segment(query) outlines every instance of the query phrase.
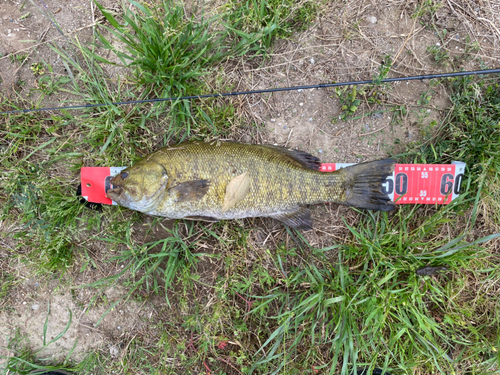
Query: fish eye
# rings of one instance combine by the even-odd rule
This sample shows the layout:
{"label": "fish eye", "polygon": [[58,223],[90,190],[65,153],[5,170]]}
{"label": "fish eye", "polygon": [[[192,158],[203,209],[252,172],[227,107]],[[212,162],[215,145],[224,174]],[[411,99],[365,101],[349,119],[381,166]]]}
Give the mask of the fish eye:
{"label": "fish eye", "polygon": [[127,178],[129,174],[126,172],[122,172],[121,175],[120,175],[122,179],[123,179]]}

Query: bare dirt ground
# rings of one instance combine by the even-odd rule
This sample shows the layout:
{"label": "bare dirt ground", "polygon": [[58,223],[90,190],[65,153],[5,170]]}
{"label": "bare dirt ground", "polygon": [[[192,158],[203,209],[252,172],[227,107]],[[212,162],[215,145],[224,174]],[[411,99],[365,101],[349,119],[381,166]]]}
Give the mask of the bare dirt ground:
{"label": "bare dirt ground", "polygon": [[[500,66],[500,3],[492,1],[446,0],[435,16],[441,29],[436,30],[426,27],[412,17],[416,9],[405,1],[361,1],[327,2],[314,23],[306,32],[299,33],[290,40],[278,40],[269,58],[261,66],[237,61],[229,63],[226,76],[236,85],[235,89],[255,89],[368,79],[377,75],[384,56],[390,55],[394,61],[389,76],[428,74],[461,69],[468,70],[479,68],[484,64],[493,67]],[[381,104],[367,102],[370,94],[354,115],[358,119],[342,121],[342,104],[333,89],[309,90],[234,98],[244,118],[257,124],[256,129],[237,132],[236,137],[244,141],[282,145],[310,152],[326,162],[357,162],[377,159],[397,150],[397,144],[411,142],[421,136],[420,132],[443,118],[443,109],[449,107],[445,87],[424,81],[393,84],[377,94]],[[65,329],[72,311],[72,321],[63,337],[39,355],[60,361],[71,353],[71,358],[78,361],[90,350],[103,350],[119,359],[133,335],[146,335],[160,319],[166,319],[167,304],[164,299],[148,299],[141,303],[134,301],[119,304],[97,327],[96,324],[111,303],[127,293],[127,286],[115,287],[102,291],[77,287],[118,272],[122,264],[101,262],[99,257],[108,251],[102,244],[89,244],[87,250],[96,265],[79,272],[83,264],[78,263],[68,272],[61,276],[33,276],[23,263],[7,265],[19,281],[0,305],[0,355],[8,356],[7,342],[18,332],[30,338],[31,346],[41,348],[43,329],[49,308],[47,340],[51,340]],[[43,60],[51,64],[56,72],[64,73],[64,66],[48,46],[40,43],[58,38],[64,38],[42,13],[40,9],[50,9],[65,35],[78,36],[84,39],[91,33],[93,22],[104,22],[90,1],[65,0],[39,1],[40,10],[28,2],[1,0],[0,5],[0,89],[13,95],[12,85],[20,85],[25,96],[37,83],[30,65]],[[323,245],[346,234],[341,219],[332,219],[340,213],[347,216],[349,210],[332,205],[325,205],[314,210],[315,219],[323,224],[318,231],[305,234],[311,242]],[[250,234],[255,247],[263,249],[275,223],[263,221],[271,227]],[[430,46],[443,46],[448,52],[454,65],[437,63],[429,50]],[[387,109],[389,105],[407,106],[408,112],[401,116]],[[423,94],[432,91],[432,100],[422,106],[419,102]],[[206,272],[203,281],[211,285],[216,281],[213,272]],[[3,238],[1,247],[15,247],[11,239]],[[116,8],[119,2],[103,1],[103,5]],[[208,260],[198,265],[200,271],[211,266]],[[19,61],[12,61],[11,53],[23,54]],[[48,102],[59,103],[63,97],[49,97]],[[438,35],[444,28],[448,32],[443,43],[443,37]],[[146,241],[138,230],[136,240]],[[6,262],[7,253],[3,252],[0,262]]]}

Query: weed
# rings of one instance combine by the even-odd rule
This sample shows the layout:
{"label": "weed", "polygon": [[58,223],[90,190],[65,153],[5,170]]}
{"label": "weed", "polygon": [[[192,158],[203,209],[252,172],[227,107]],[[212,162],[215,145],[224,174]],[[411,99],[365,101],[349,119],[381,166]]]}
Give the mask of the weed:
{"label": "weed", "polygon": [[[432,19],[432,18],[436,13],[439,9],[443,7],[443,5],[441,1],[431,0],[424,0],[420,5],[420,6],[416,12],[412,15],[412,18],[416,18],[427,17]],[[424,24],[422,20],[421,22],[423,24]]]}
{"label": "weed", "polygon": [[447,51],[440,46],[435,45],[431,45],[433,46],[427,47],[427,52],[431,54],[433,57],[435,63],[443,65],[449,59],[449,55]]}
{"label": "weed", "polygon": [[65,85],[72,80],[68,77],[62,77],[56,78],[48,75],[45,75],[39,79],[37,83],[39,87],[34,90],[42,92],[45,95],[50,95],[58,91]]}
{"label": "weed", "polygon": [[[355,86],[350,90],[347,88],[336,88],[335,91],[336,95],[340,100],[342,105],[341,108],[342,114],[338,117],[344,121],[353,115],[357,111],[358,107],[361,103],[361,100],[357,98],[358,92],[357,87]],[[361,88],[361,96],[366,92]]]}
{"label": "weed", "polygon": [[34,75],[43,75],[45,72],[45,68],[43,64],[44,63],[38,62],[40,63],[33,63],[30,68],[32,71]]}
{"label": "weed", "polygon": [[17,54],[13,54],[9,55],[10,61],[13,63],[22,63],[28,56],[28,54],[26,53],[19,53]]}
{"label": "weed", "polygon": [[0,269],[0,299],[1,299],[5,301],[8,294],[11,289],[15,284],[19,282],[19,280],[12,274],[7,272],[2,269]]}
{"label": "weed", "polygon": [[380,98],[383,94],[383,89],[389,87],[382,84],[382,80],[386,78],[390,70],[392,62],[390,55],[386,55],[383,59],[382,64],[380,65],[378,74],[373,78],[374,84],[372,85],[365,85],[353,86],[352,90],[349,87],[335,88],[335,93],[341,103],[341,113],[338,119],[345,121],[353,116],[362,102],[361,97],[369,104],[380,104],[381,102]]}
{"label": "weed", "polygon": [[293,32],[305,30],[312,21],[319,10],[318,3],[311,1],[299,2],[295,0],[249,0],[241,1],[231,0],[229,4],[229,8],[225,16],[226,21],[231,24],[231,28],[235,34],[241,37],[247,37],[261,31],[265,36],[252,45],[251,50],[258,54],[266,54],[272,43],[275,37],[286,38],[291,36]]}
{"label": "weed", "polygon": [[471,41],[471,39],[469,35],[467,35],[465,39],[465,45],[464,52],[461,57],[463,59],[466,61],[470,60],[473,54],[477,53],[480,49],[480,44],[476,41]]}

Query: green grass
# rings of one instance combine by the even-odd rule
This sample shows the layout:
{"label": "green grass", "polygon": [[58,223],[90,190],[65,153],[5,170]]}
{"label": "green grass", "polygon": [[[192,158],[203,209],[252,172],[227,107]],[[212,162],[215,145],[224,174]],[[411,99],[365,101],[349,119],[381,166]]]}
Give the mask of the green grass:
{"label": "green grass", "polygon": [[[101,287],[113,285],[119,281],[128,287],[128,292],[123,298],[118,300],[109,308],[108,312],[118,304],[127,299],[138,290],[147,295],[151,293],[162,293],[170,306],[168,295],[175,277],[181,273],[188,274],[199,258],[207,255],[203,253],[192,253],[197,247],[197,243],[201,238],[206,239],[199,232],[200,228],[193,223],[188,222],[184,225],[174,224],[173,229],[163,228],[167,237],[153,242],[137,244],[132,238],[130,227],[125,228],[125,236],[116,237],[110,236],[100,239],[114,246],[125,245],[119,255],[109,259],[110,262],[128,263],[121,272],[82,287]],[[127,281],[120,280],[124,274],[129,276]],[[202,234],[208,234],[205,228],[201,225]],[[186,233],[182,233],[184,226]]]}
{"label": "green grass", "polygon": [[277,38],[290,38],[296,32],[305,31],[315,18],[321,8],[318,2],[311,1],[283,0],[246,0],[242,1],[232,0],[227,5],[228,9],[223,18],[227,21],[228,29],[235,35],[247,40],[256,33],[262,33],[263,37],[250,45],[250,51],[257,54],[268,54],[273,42]]}
{"label": "green grass", "polygon": [[[130,69],[129,81],[137,90],[132,93],[136,99],[176,97],[205,94],[206,81],[222,61],[242,55],[250,50],[251,46],[262,41],[271,30],[265,28],[251,33],[239,33],[238,26],[231,23],[220,23],[220,16],[205,18],[202,8],[199,15],[196,8],[191,15],[186,13],[184,6],[172,0],[163,0],[159,6],[151,7],[130,1],[135,8],[134,12],[125,6],[121,22],[97,2],[99,8],[110,23],[110,27],[104,27],[99,34],[100,47],[111,51],[120,60],[118,64],[89,51],[88,55],[99,63],[117,65]],[[196,134],[195,130],[203,125],[211,116],[196,101],[184,100],[156,103],[151,110],[158,119],[168,108],[170,116],[168,135],[182,138]]]}
{"label": "green grass", "polygon": [[[447,316],[449,310],[458,308],[453,300],[455,275],[472,260],[484,259],[483,267],[487,268],[486,252],[477,247],[467,251],[458,238],[452,241],[440,234],[443,223],[458,219],[453,207],[448,207],[426,217],[418,217],[420,211],[415,207],[400,209],[393,218],[384,214],[365,214],[356,228],[349,228],[354,238],[352,243],[340,246],[334,260],[326,252],[315,262],[286,270],[288,276],[280,287],[268,290],[263,296],[255,296],[259,301],[253,312],[266,318],[272,310],[269,306],[277,306],[278,310],[274,316],[275,328],[260,349],[268,351],[253,366],[258,368],[268,362],[280,364],[274,373],[297,371],[297,361],[305,369],[313,366],[324,369],[325,373],[349,373],[353,367],[385,367],[397,373],[404,373],[416,368],[428,373],[438,370],[442,373],[452,373],[457,363],[448,356],[450,348],[459,348],[475,353],[485,349],[492,356],[495,352],[494,342],[490,342],[488,348],[477,346],[477,331],[464,329],[455,320],[447,325],[440,325],[435,317]],[[447,276],[419,277],[414,271],[427,265],[448,267]],[[489,335],[488,329],[493,329],[498,335],[498,320],[484,322],[481,335]],[[457,309],[457,319],[465,319],[464,312]],[[488,272],[493,277],[499,273],[490,268]],[[486,366],[495,364],[493,359]]]}

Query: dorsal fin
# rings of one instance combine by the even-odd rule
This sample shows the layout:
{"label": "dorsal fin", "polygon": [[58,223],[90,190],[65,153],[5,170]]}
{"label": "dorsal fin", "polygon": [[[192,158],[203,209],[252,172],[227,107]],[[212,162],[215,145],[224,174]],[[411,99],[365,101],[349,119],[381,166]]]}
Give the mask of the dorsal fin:
{"label": "dorsal fin", "polygon": [[297,165],[307,169],[320,170],[321,165],[320,160],[316,157],[306,152],[301,151],[297,150],[290,150],[283,147],[270,145],[260,145],[261,147],[271,149],[279,152],[287,156]]}

